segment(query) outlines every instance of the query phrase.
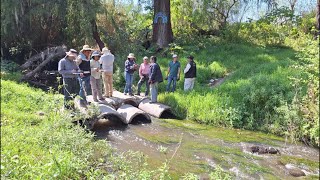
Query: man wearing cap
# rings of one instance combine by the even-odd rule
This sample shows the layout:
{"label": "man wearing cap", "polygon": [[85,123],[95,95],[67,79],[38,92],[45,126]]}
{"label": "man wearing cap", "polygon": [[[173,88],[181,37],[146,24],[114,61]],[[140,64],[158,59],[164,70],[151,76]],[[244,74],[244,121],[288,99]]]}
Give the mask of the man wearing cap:
{"label": "man wearing cap", "polygon": [[133,75],[136,70],[137,70],[138,66],[135,61],[135,58],[133,53],[129,53],[128,57],[127,55],[127,60],[125,62],[125,79],[126,83],[124,91],[125,96],[128,92],[130,96],[133,96],[132,90],[133,78],[134,77]]}
{"label": "man wearing cap", "polygon": [[188,55],[188,61],[189,61],[184,70],[185,78],[184,87],[184,91],[192,90],[193,89],[196,76],[196,63],[194,61],[194,57],[190,55],[189,57]]}
{"label": "man wearing cap", "polygon": [[104,96],[108,98],[113,96],[113,70],[114,56],[110,51],[108,48],[104,47],[102,50],[103,55],[101,56],[100,61],[101,66],[102,64],[102,69],[103,73],[102,73],[104,88]]}
{"label": "man wearing cap", "polygon": [[139,75],[140,79],[137,86],[138,86],[137,93],[137,95],[141,96],[140,95],[140,90],[143,83],[146,82],[146,89],[145,96],[148,96],[149,92],[149,85],[148,80],[149,82],[150,65],[148,61],[148,57],[144,57],[143,59],[143,63],[140,66],[139,71]]}
{"label": "man wearing cap", "polygon": [[172,85],[173,83],[171,92],[174,92],[176,88],[176,81],[180,79],[180,62],[178,61],[178,57],[175,53],[172,57],[173,57],[173,59],[169,64],[168,71],[166,79],[167,81],[168,79],[168,83],[166,89],[167,92],[170,92],[170,87],[172,82]]}
{"label": "man wearing cap", "polygon": [[90,96],[92,92],[91,91],[90,78],[91,74],[90,61],[90,56],[92,49],[88,46],[90,45],[84,45],[82,50],[81,50],[77,59],[77,63],[82,73],[79,76],[79,80],[80,88],[79,95],[81,99],[80,100],[80,105],[84,106],[85,105],[87,104],[86,98],[86,94]]}
{"label": "man wearing cap", "polygon": [[105,99],[102,96],[101,89],[101,85],[100,78],[101,80],[100,64],[99,60],[101,55],[100,56],[100,52],[96,51],[94,51],[91,56],[93,58],[90,60],[91,74],[90,81],[92,90],[93,100],[96,102],[98,102],[98,97],[101,101]]}
{"label": "man wearing cap", "polygon": [[69,52],[66,52],[66,56],[62,59],[59,61],[58,68],[58,72],[62,75],[63,79],[64,99],[64,108],[68,109],[72,109],[72,106],[71,106],[69,101],[73,99],[78,92],[78,87],[77,78],[75,74],[79,69],[77,65],[76,64],[75,60],[77,56],[77,51],[73,49],[70,49]]}

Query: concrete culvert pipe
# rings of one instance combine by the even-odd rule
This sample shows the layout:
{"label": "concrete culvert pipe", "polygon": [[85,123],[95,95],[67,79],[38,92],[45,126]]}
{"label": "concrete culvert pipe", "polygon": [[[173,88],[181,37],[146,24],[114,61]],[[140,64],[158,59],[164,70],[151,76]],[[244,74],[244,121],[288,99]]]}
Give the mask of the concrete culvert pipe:
{"label": "concrete culvert pipe", "polygon": [[145,99],[141,101],[138,107],[142,110],[149,114],[158,118],[175,118],[175,116],[172,112],[170,107],[160,103],[150,103],[150,101],[149,99]]}
{"label": "concrete culvert pipe", "polygon": [[100,116],[99,114],[98,118],[103,118],[108,119],[112,121],[120,121],[126,124],[128,124],[126,120],[123,116],[121,116],[119,112],[118,112],[113,108],[110,106],[102,104],[100,104],[98,105],[100,112]]}
{"label": "concrete culvert pipe", "polygon": [[121,101],[121,104],[129,104],[135,107],[138,107],[140,99],[138,97],[125,95],[122,93],[118,91],[113,91],[113,98],[117,98],[120,103]]}
{"label": "concrete culvert pipe", "polygon": [[114,108],[117,107],[118,103],[116,100],[108,98],[104,98],[106,99],[101,101],[100,99],[98,102],[96,102],[93,100],[93,96],[91,95],[87,95],[89,96],[86,96],[88,102],[91,103],[92,103],[98,106],[99,104],[103,104],[108,105]]}
{"label": "concrete culvert pipe", "polygon": [[141,110],[133,106],[128,104],[125,104],[120,107],[119,107],[117,111],[126,119],[126,123],[128,124],[130,123],[134,124],[143,123],[151,123],[151,118],[148,114]]}

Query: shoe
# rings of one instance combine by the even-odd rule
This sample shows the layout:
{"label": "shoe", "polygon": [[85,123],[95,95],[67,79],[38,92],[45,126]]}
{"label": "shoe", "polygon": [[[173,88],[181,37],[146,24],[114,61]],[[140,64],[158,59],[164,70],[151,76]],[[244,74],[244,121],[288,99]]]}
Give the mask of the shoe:
{"label": "shoe", "polygon": [[[101,101],[104,101],[106,99],[102,97],[98,99]],[[108,97],[107,96],[107,98],[108,98]]]}
{"label": "shoe", "polygon": [[154,104],[158,102],[156,102],[149,102],[149,104]]}
{"label": "shoe", "polygon": [[98,99],[93,99],[94,102],[99,102]]}
{"label": "shoe", "polygon": [[140,96],[140,93],[138,93],[135,95]]}
{"label": "shoe", "polygon": [[129,94],[130,96],[134,96],[134,94],[130,93]]}
{"label": "shoe", "polygon": [[124,95],[127,95],[127,93],[124,93]]}

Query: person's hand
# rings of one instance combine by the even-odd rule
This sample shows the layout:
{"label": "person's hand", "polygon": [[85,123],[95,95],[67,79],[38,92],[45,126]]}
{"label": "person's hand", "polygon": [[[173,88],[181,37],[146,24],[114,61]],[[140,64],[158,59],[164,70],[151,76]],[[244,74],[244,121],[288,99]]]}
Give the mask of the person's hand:
{"label": "person's hand", "polygon": [[84,74],[82,73],[80,73],[80,77],[83,78],[84,76]]}
{"label": "person's hand", "polygon": [[143,80],[144,78],[144,76],[140,76],[140,79]]}
{"label": "person's hand", "polygon": [[95,68],[96,72],[99,72],[100,69],[99,68]]}
{"label": "person's hand", "polygon": [[148,82],[149,84],[153,84],[152,80],[149,80]]}
{"label": "person's hand", "polygon": [[70,72],[75,73],[78,71],[74,69]]}

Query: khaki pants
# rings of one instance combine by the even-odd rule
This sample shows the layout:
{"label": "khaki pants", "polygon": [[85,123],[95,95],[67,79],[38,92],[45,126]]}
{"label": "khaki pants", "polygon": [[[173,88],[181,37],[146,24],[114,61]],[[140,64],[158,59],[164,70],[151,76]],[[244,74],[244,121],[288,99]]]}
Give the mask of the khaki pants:
{"label": "khaki pants", "polygon": [[103,72],[103,76],[104,92],[104,96],[108,96],[111,97],[113,93],[113,82],[112,73],[107,72]]}
{"label": "khaki pants", "polygon": [[185,78],[184,87],[184,91],[192,90],[194,86],[195,80],[195,78]]}
{"label": "khaki pants", "polygon": [[101,91],[102,91],[101,87],[101,83],[100,79],[96,79],[92,76],[91,75],[90,80],[92,91],[93,99],[96,100],[99,98],[100,99],[102,99],[102,95]]}

